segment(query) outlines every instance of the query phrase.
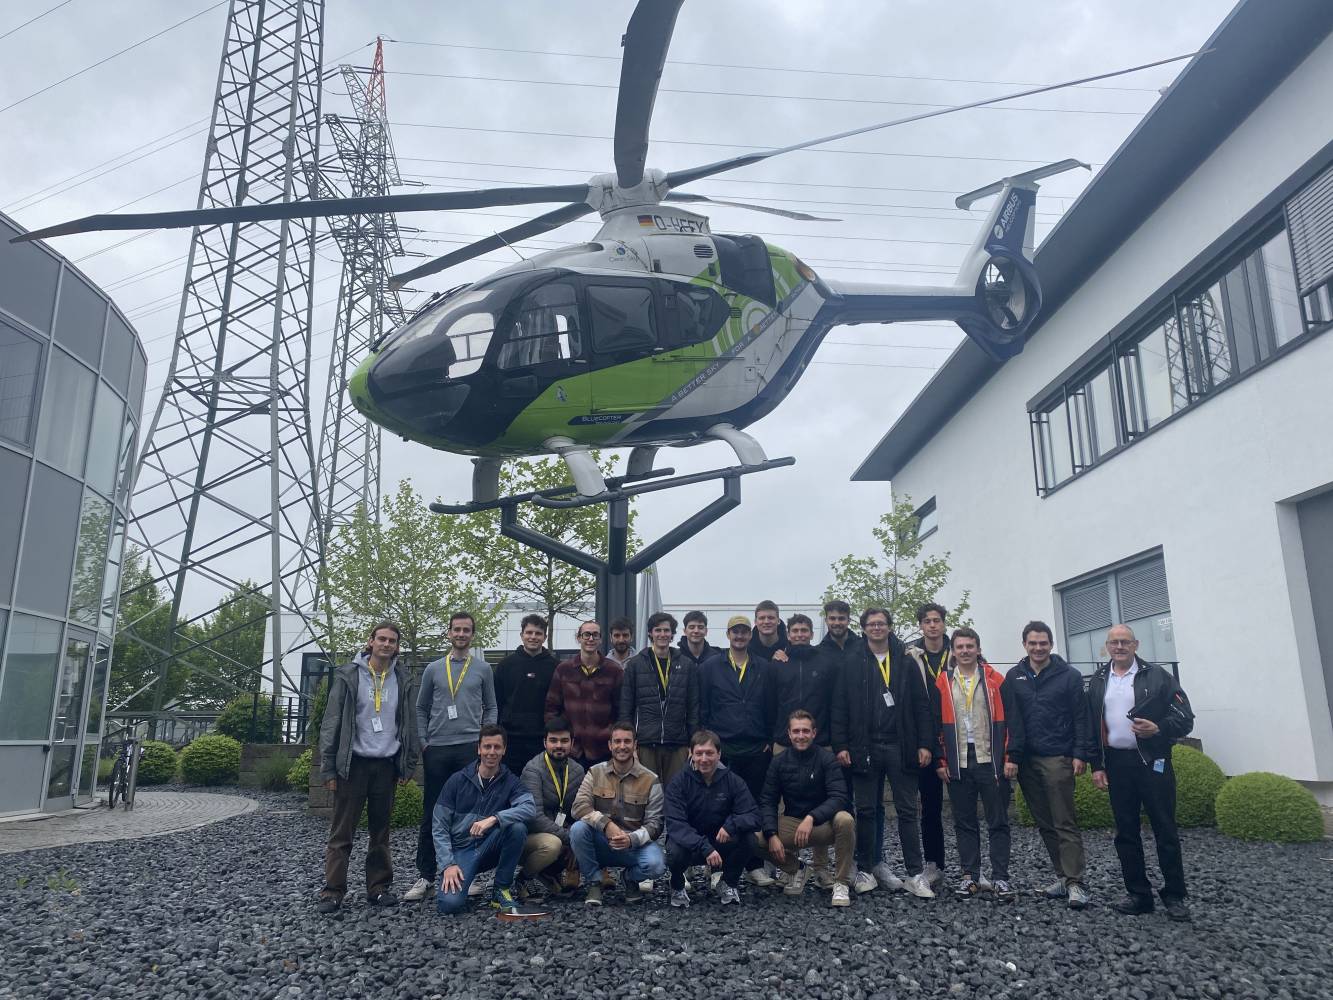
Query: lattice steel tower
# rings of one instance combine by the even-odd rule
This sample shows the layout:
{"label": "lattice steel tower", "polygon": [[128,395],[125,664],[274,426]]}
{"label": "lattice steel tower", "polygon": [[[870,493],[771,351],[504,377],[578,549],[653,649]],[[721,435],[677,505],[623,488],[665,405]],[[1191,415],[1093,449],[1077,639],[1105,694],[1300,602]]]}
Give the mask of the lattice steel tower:
{"label": "lattice steel tower", "polygon": [[[308,394],[315,226],[310,219],[197,227],[193,232],[171,365],[141,456],[130,539],[147,551],[156,581],[170,590],[172,630],[165,649],[154,649],[159,676],[154,704],[161,711],[167,670],[193,652],[208,652],[198,659],[228,664],[226,653],[192,637],[191,629],[223,596],[250,579],[266,599],[267,655],[261,668],[271,673],[275,694],[282,691],[283,630],[306,618],[293,593],[315,554],[304,542],[317,510]],[[210,207],[289,201],[308,196],[301,164],[317,161],[323,49],[323,0],[231,0],[198,203]]]}

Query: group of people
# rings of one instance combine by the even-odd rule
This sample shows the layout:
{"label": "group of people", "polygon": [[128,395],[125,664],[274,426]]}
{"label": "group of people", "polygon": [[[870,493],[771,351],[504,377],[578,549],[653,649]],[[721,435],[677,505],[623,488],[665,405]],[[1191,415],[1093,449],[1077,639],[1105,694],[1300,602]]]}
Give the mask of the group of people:
{"label": "group of people", "polygon": [[[1001,903],[1018,898],[1009,874],[1011,782],[1019,782],[1057,876],[1042,893],[1078,911],[1091,901],[1074,801],[1074,778],[1086,770],[1110,796],[1126,896],[1114,908],[1137,915],[1155,909],[1140,832],[1141,812],[1152,824],[1163,883],[1159,898],[1171,919],[1188,920],[1170,747],[1193,728],[1190,704],[1171,672],[1139,658],[1132,629],[1117,624],[1105,639],[1109,658],[1089,681],[1055,653],[1050,626],[1035,620],[1021,630],[1025,656],[1003,674],[985,659],[976,630],[948,627],[946,609],[932,602],[917,610],[920,639],[903,644],[886,609],[865,608],[855,634],[848,604],[833,599],[823,606],[825,637],[816,645],[811,617],[795,613],[784,622],[771,600],[727,621],[724,648],[709,644],[707,616],[689,611],[677,642],[677,619],[663,611],[647,618],[647,645],[636,651],[629,621],[611,621],[606,652],[599,622],[578,625],[578,653],[560,663],[546,645],[548,623],[535,613],[521,620],[521,645],[492,669],[473,642],[473,616],[457,613],[449,624],[449,653],[426,666],[418,684],[398,655],[399,629],[387,621],[373,628],[364,651],[333,674],[320,736],[320,776],[335,795],[320,912],[335,913],[344,897],[353,832],[364,807],[368,817],[367,892],[371,905],[396,906],[387,833],[395,782],[406,783],[424,766],[424,806],[416,853],[417,879],[403,899],[435,897],[439,913],[458,913],[481,890],[477,875],[494,870],[491,903],[503,914],[522,916],[537,898],[581,894],[586,905],[600,906],[618,868],[625,902],[644,900],[655,879],[669,871],[671,906],[690,906],[689,870],[726,904],[739,903],[741,879],[799,897],[813,880],[837,907],[878,888],[930,899],[945,890],[944,793],[950,798],[960,875],[951,892],[964,900],[985,893]],[[885,858],[885,782],[891,790],[903,874]],[[986,827],[989,876],[982,869],[979,807]]]}

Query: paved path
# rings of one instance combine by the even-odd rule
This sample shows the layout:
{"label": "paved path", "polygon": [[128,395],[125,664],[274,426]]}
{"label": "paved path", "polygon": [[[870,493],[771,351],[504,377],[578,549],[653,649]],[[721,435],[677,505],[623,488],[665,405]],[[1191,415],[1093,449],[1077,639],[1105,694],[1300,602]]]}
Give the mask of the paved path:
{"label": "paved path", "polygon": [[89,843],[158,836],[188,830],[253,811],[259,806],[255,800],[236,795],[169,791],[138,790],[133,811],[109,810],[103,807],[0,823],[0,855],[12,853]]}

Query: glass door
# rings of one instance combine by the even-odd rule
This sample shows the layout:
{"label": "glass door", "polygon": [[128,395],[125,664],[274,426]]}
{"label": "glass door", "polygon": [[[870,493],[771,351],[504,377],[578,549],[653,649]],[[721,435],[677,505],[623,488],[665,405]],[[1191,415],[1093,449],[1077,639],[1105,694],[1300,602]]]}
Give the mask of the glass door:
{"label": "glass door", "polygon": [[97,765],[103,728],[102,719],[105,706],[109,657],[109,646],[104,642],[99,642],[96,648],[96,654],[89,691],[79,776],[75,794],[76,801],[82,803],[90,802],[95,794]]}
{"label": "glass door", "polygon": [[43,807],[48,810],[71,807],[77,781],[76,760],[83,732],[83,711],[90,664],[91,639],[72,632],[66,637],[52,725],[46,798]]}

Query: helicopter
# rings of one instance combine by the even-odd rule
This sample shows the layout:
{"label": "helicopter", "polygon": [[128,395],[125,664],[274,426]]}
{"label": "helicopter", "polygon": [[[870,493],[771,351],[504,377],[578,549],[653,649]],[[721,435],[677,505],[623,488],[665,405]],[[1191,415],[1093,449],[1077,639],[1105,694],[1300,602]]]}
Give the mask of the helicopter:
{"label": "helicopter", "polygon": [[680,205],[713,202],[805,221],[839,221],[756,204],[724,201],[679,190],[692,182],[794,151],[897,125],[1120,75],[1188,58],[1195,53],[879,123],[781,147],[669,172],[647,166],[650,120],[681,0],[639,0],[625,31],[614,137],[614,172],[595,175],[585,183],[301,201],[160,213],[94,216],[22,235],[23,241],[107,229],[176,228],[290,218],[564,202],[561,207],[393,277],[398,286],[597,212],[604,224],[592,240],[523,259],[479,281],[437,293],[403,324],[378,340],[348,381],[351,401],[368,419],[397,435],[446,451],[474,456],[472,506],[494,506],[503,461],[533,454],[559,454],[582,498],[606,496],[609,488],[591,451],[604,446],[629,446],[628,477],[650,476],[658,449],[722,440],[745,467],[766,463],[764,447],[744,429],[776,408],[800,379],[825,336],[837,325],[952,320],[997,363],[1017,354],[1042,305],[1041,285],[1032,262],[1036,197],[1040,180],[1087,164],[1071,158],[1007,177],[956,198],[959,209],[994,195],[995,201],[952,282],[936,286],[857,283],[824,279],[792,253],[752,235],[713,233],[707,217]]}

